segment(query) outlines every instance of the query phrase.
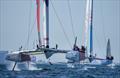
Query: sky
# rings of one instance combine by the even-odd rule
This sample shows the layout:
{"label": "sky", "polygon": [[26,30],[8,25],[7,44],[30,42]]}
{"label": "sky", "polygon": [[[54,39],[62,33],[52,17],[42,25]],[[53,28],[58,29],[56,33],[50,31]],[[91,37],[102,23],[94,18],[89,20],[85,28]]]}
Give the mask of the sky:
{"label": "sky", "polygon": [[[10,50],[14,51],[18,50],[21,45],[25,49],[32,49],[36,47],[36,44],[38,39],[37,35],[36,18],[36,1],[34,0],[0,0],[0,50]],[[86,0],[50,0],[49,15],[50,35],[50,47],[55,47],[56,43],[60,49],[72,49],[72,47],[74,43],[74,36],[77,36],[78,40],[76,45],[81,46],[82,42],[83,33],[85,32],[83,29],[85,25],[85,14],[86,4]],[[104,57],[105,59],[106,53],[106,49],[107,39],[110,38],[111,44],[111,52],[115,59],[114,61],[116,62],[120,62],[120,0],[93,0],[93,26],[93,50],[94,54],[96,53],[98,57]],[[43,7],[42,0],[40,0],[41,2],[41,25],[41,34],[43,37],[42,25],[43,27]],[[71,10],[72,22],[71,22],[70,12],[69,8],[72,9]],[[68,1],[70,6],[70,8],[68,5]],[[56,10],[56,14],[54,10],[54,8]],[[62,27],[60,23],[60,21],[62,23]],[[58,55],[59,58],[62,55]],[[72,29],[72,24],[73,22],[73,27]],[[57,12],[58,18],[56,15]],[[66,36],[64,33],[65,30]],[[74,30],[74,34],[73,36],[73,32]],[[59,21],[58,19],[59,16]],[[64,32],[63,30],[64,27]],[[67,34],[67,39],[66,37]],[[89,44],[88,47],[89,49]]]}

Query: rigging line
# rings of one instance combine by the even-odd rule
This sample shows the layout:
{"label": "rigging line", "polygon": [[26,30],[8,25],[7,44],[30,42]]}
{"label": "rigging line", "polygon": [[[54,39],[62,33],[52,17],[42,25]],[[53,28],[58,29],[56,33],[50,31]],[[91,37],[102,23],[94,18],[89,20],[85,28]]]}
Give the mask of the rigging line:
{"label": "rigging line", "polygon": [[[31,27],[29,34],[29,40],[30,38],[32,33],[35,26],[37,20],[37,16],[36,15],[32,26]],[[40,7],[42,6],[41,4]],[[35,41],[37,42],[39,41]],[[37,44],[38,43],[36,43],[36,44]]]}
{"label": "rigging line", "polygon": [[32,33],[35,25],[36,23],[36,18],[38,17],[36,17],[32,26],[29,33],[29,40],[30,38]]}
{"label": "rigging line", "polygon": [[[98,39],[96,33],[94,33],[95,38],[97,42],[97,44],[99,48],[98,47],[99,51],[101,51],[100,47],[101,49],[101,44],[100,44]],[[94,32],[95,32],[95,31],[94,30]]]}
{"label": "rigging line", "polygon": [[[104,27],[105,25],[104,24],[106,24],[104,23],[103,8],[102,6],[104,5],[101,3],[101,15],[102,15],[101,17],[103,18],[101,21],[102,22],[102,31],[103,31],[104,39],[106,43],[106,33],[105,33]],[[102,1],[101,1],[102,2]]]}
{"label": "rigging line", "polygon": [[31,12],[32,8],[31,4],[32,6],[32,1],[30,1],[30,6],[29,11],[28,24],[28,32],[27,41],[25,45],[25,46],[28,50],[29,45],[29,41],[30,31],[31,21],[30,23],[31,19]]}
{"label": "rigging line", "polygon": [[54,6],[51,0],[50,1],[52,6],[56,16],[57,17],[61,27],[66,38],[68,42],[68,43],[72,49],[72,46],[67,35],[65,31],[62,23],[60,19]]}
{"label": "rigging line", "polygon": [[70,18],[72,29],[73,36],[75,39],[75,34],[73,21],[71,8],[70,5],[70,0],[66,0],[68,1],[68,5]]}

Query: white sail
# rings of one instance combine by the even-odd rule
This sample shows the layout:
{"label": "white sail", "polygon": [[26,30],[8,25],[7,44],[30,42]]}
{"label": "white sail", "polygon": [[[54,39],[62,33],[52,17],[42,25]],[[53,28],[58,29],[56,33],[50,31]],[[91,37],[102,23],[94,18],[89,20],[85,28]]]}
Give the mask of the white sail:
{"label": "white sail", "polygon": [[111,48],[110,43],[110,39],[108,39],[106,52],[106,57],[111,57]]}
{"label": "white sail", "polygon": [[90,0],[85,0],[87,1],[86,5],[86,9],[85,22],[85,33],[84,38],[83,45],[87,46],[88,44],[88,31],[90,23],[90,13],[91,15],[90,11],[91,7],[90,9],[91,4],[89,3],[91,3]]}

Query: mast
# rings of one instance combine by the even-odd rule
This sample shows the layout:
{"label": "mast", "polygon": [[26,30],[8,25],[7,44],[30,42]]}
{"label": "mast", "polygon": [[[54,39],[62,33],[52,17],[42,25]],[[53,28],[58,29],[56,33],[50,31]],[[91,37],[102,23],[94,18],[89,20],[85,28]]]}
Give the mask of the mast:
{"label": "mast", "polygon": [[36,0],[37,6],[37,13],[36,11],[37,15],[37,26],[38,34],[39,46],[38,44],[39,48],[42,44],[41,41],[40,28],[40,0]]}
{"label": "mast", "polygon": [[43,21],[43,26],[44,32],[43,30],[44,36],[43,40],[44,39],[43,43],[44,41],[44,46],[47,48],[49,48],[49,0],[43,0],[44,4],[43,10],[44,14],[43,12],[43,17],[44,21],[43,19],[44,23]]}
{"label": "mast", "polygon": [[90,22],[90,56],[93,56],[93,0],[90,0],[90,12],[91,10],[90,19],[91,17]]}

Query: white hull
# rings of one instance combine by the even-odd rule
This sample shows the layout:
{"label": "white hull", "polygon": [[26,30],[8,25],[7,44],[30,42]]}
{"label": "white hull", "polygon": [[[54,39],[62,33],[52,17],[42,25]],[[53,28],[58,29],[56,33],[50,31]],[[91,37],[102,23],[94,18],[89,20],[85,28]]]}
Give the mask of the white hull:
{"label": "white hull", "polygon": [[[8,70],[12,70],[13,66],[14,66],[15,62],[11,61],[9,61],[5,59],[7,54],[10,52],[7,51],[0,51],[0,69],[4,70],[4,69]],[[29,62],[29,64],[26,62],[20,62],[22,63],[17,63],[16,68],[15,66],[15,70],[32,70],[36,69],[33,65],[35,64],[31,62]]]}

